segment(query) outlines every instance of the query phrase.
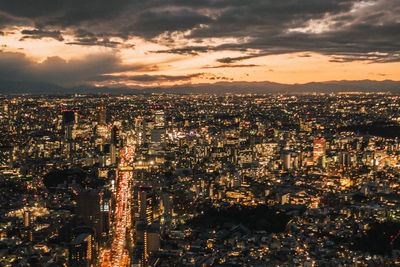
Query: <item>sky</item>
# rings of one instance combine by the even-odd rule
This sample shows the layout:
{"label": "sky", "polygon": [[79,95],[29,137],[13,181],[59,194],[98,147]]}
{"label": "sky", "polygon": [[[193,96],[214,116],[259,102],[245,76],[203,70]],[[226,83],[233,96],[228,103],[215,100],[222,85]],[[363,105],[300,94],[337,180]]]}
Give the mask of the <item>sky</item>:
{"label": "sky", "polygon": [[0,80],[44,82],[65,86],[91,85],[98,86],[167,86],[183,84],[247,81],[269,81],[289,84],[338,80],[400,80],[400,0],[377,0],[367,1],[343,0],[134,0],[0,0]]}

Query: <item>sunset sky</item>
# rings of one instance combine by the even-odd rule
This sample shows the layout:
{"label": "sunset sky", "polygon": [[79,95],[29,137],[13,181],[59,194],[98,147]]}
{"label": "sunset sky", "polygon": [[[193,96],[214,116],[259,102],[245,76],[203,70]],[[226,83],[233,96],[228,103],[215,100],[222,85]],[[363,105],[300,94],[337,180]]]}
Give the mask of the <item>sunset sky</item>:
{"label": "sunset sky", "polygon": [[52,83],[63,86],[88,85],[105,86],[165,86],[179,84],[214,83],[220,81],[269,81],[283,83],[305,83],[315,81],[346,80],[400,80],[400,0],[359,1],[351,0],[151,0],[17,0],[0,0],[0,80],[15,81],[35,81]]}

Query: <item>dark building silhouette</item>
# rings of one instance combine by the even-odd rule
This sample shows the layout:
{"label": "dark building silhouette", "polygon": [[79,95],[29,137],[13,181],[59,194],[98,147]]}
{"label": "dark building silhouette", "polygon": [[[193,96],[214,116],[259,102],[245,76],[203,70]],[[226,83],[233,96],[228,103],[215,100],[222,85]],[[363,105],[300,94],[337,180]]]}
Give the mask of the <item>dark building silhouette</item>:
{"label": "dark building silhouette", "polygon": [[98,236],[103,232],[103,224],[102,213],[101,209],[102,197],[101,193],[97,190],[89,190],[78,194],[77,201],[78,214],[83,218],[83,222],[88,226],[92,227],[95,231],[95,235]]}

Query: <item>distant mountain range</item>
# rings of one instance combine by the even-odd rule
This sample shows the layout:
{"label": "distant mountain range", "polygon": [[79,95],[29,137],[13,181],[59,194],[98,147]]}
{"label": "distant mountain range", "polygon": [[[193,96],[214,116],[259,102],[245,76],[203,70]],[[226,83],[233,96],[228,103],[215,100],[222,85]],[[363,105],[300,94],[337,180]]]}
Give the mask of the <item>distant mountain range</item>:
{"label": "distant mountain range", "polygon": [[218,94],[229,93],[254,93],[258,94],[267,93],[304,93],[317,92],[321,93],[338,92],[353,92],[357,91],[364,92],[389,92],[400,93],[400,81],[394,81],[390,80],[380,81],[366,80],[350,81],[344,80],[342,81],[314,82],[302,84],[285,84],[270,82],[220,82],[212,84],[191,84],[166,87],[141,87],[139,86],[131,88],[127,87],[120,87],[116,88],[110,87],[76,86],[77,87],[67,88],[52,84],[37,82],[9,81],[0,81],[0,94],[60,94],[77,93],[86,94],[103,93],[120,94],[129,93],[133,94],[144,93],[168,93],[185,94],[192,93],[196,94],[201,93],[214,93]]}

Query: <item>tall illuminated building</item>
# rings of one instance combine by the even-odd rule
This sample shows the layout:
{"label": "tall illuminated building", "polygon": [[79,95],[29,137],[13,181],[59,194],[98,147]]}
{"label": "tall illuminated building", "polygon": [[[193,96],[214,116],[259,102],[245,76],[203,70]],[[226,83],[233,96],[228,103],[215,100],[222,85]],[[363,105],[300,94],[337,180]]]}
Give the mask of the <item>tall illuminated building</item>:
{"label": "tall illuminated building", "polygon": [[88,233],[82,233],[73,240],[70,246],[69,251],[69,260],[70,262],[69,266],[80,267],[87,267],[92,266],[92,235]]}
{"label": "tall illuminated building", "polygon": [[121,146],[120,145],[120,131],[118,126],[114,125],[111,130],[111,144],[115,145],[117,147]]}
{"label": "tall illuminated building", "polygon": [[111,144],[110,147],[110,151],[111,165],[116,165],[118,162],[118,157],[119,153],[117,148],[115,144]]}
{"label": "tall illuminated building", "polygon": [[97,108],[98,116],[98,123],[101,125],[106,125],[107,121],[107,111],[106,107],[102,105]]}
{"label": "tall illuminated building", "polygon": [[154,227],[147,227],[147,228],[144,232],[144,239],[143,256],[145,265],[149,265],[147,264],[152,254],[160,250],[160,235],[158,230]]}
{"label": "tall illuminated building", "polygon": [[102,229],[104,233],[108,233],[110,229],[111,217],[112,212],[111,209],[111,200],[110,196],[104,196],[101,200],[101,209],[100,207],[101,212],[102,224],[103,229]]}
{"label": "tall illuminated building", "polygon": [[[171,198],[170,200],[171,196],[167,193],[162,193],[161,198],[161,210],[162,216],[161,221],[164,222],[168,223],[171,219],[172,215]],[[210,195],[212,195],[212,184],[210,187]]]}
{"label": "tall illuminated building", "polygon": [[30,212],[28,211],[24,211],[24,227],[30,227],[31,218],[30,217]]}
{"label": "tall illuminated building", "polygon": [[165,125],[165,117],[164,110],[162,109],[156,109],[156,111],[155,109],[153,113],[154,115],[155,125],[158,127],[164,127]]}
{"label": "tall illuminated building", "polygon": [[326,142],[324,138],[315,137],[313,144],[313,158],[314,164],[318,164],[320,158],[326,155]]}
{"label": "tall illuminated building", "polygon": [[144,220],[147,224],[151,224],[153,216],[153,201],[151,192],[151,188],[147,188],[141,187],[139,192],[138,193],[138,203],[139,213],[140,219]]}

